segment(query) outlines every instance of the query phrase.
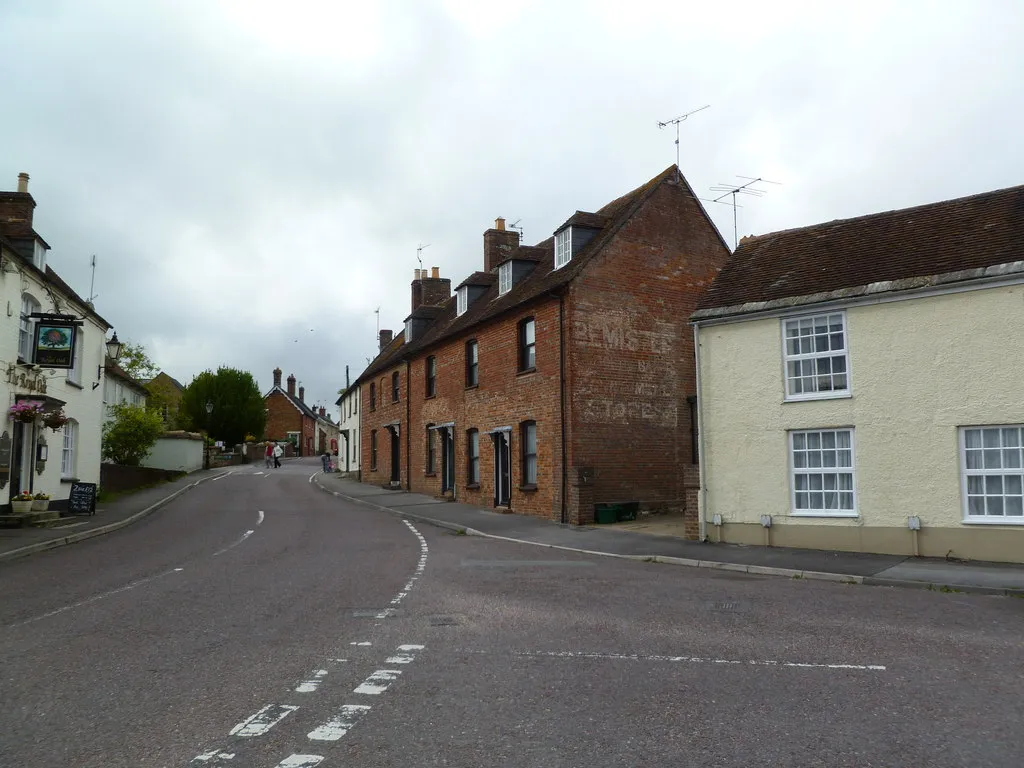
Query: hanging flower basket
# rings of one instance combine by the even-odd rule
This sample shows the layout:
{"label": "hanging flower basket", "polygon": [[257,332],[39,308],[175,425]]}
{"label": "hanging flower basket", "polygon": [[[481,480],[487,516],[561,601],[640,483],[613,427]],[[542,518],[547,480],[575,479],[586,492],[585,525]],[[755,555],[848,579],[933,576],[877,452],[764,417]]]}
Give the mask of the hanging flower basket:
{"label": "hanging flower basket", "polygon": [[14,404],[8,409],[8,413],[14,420],[26,423],[32,423],[39,417],[43,415],[43,407],[41,403],[29,401],[22,401]]}
{"label": "hanging flower basket", "polygon": [[42,415],[44,425],[56,432],[62,429],[69,420],[69,419],[62,409],[57,411],[47,412]]}

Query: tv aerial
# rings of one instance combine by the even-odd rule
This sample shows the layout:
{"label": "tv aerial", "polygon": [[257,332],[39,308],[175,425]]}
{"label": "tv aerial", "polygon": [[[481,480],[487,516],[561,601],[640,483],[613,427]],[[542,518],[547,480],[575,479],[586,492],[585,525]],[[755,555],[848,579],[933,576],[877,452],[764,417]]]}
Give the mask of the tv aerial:
{"label": "tv aerial", "polygon": [[430,244],[420,244],[417,248],[417,258],[421,272],[422,272],[423,268],[423,264],[421,256],[422,252],[425,248],[430,247]]}
{"label": "tv aerial", "polygon": [[666,121],[659,121],[658,124],[659,129],[662,129],[669,125],[674,124],[676,129],[675,148],[676,146],[676,165],[679,166],[680,158],[680,140],[679,127],[680,123],[686,120],[690,116],[694,114],[710,107],[712,105],[706,105],[702,107]]}
{"label": "tv aerial", "polygon": [[[711,201],[732,206],[734,223],[734,250],[738,245],[737,212],[736,195],[741,194],[759,198],[767,194],[766,190],[757,189],[753,185],[759,183],[781,185],[781,183],[767,180],[760,177],[755,178],[737,175],[737,178],[746,179],[745,183],[738,185],[720,184],[710,187],[712,191],[724,193]],[[731,202],[722,199],[731,195]]]}

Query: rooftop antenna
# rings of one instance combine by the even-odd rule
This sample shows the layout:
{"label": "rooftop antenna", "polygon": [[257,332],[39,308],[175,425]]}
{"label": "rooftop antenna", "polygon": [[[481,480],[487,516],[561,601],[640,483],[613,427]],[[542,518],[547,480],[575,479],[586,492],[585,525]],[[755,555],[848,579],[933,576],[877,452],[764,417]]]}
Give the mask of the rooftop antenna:
{"label": "rooftop antenna", "polygon": [[524,242],[523,241],[524,235],[524,231],[522,226],[520,226],[521,219],[517,219],[515,222],[509,225],[509,228],[514,230],[518,232],[519,236],[520,243]]}
{"label": "rooftop antenna", "polygon": [[737,175],[737,178],[746,179],[746,183],[736,186],[722,183],[711,187],[712,191],[724,193],[711,202],[723,203],[723,198],[732,195],[731,203],[726,201],[722,204],[732,205],[734,222],[734,251],[738,244],[737,215],[736,194],[742,194],[757,197],[763,197],[767,191],[754,188],[754,184],[759,183],[780,185],[781,183],[767,180],[760,177],[755,178]]}
{"label": "rooftop antenna", "polygon": [[421,256],[422,252],[425,248],[430,247],[430,244],[420,244],[417,248],[417,258],[421,271],[423,270],[423,264]]}
{"label": "rooftop antenna", "polygon": [[674,124],[676,128],[676,136],[675,140],[676,154],[676,165],[678,168],[680,161],[680,148],[679,127],[680,123],[684,121],[691,115],[710,107],[712,105],[706,105],[702,107],[672,119],[658,122],[658,127],[661,129],[669,125]]}
{"label": "rooftop antenna", "polygon": [[376,332],[375,341],[379,342],[379,316],[380,308],[379,306],[375,309],[376,321]]}
{"label": "rooftop antenna", "polygon": [[89,298],[89,302],[91,305],[96,297],[94,293],[94,285],[96,265],[97,262],[95,253],[91,257],[91,274]]}

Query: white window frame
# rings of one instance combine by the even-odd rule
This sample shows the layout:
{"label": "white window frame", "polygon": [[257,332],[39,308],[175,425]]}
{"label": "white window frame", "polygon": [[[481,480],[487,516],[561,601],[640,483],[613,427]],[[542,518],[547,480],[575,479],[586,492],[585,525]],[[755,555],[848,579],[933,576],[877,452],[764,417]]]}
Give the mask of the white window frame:
{"label": "white window frame", "polygon": [[84,340],[82,327],[78,327],[74,331],[75,336],[74,341],[73,366],[67,372],[67,381],[81,386],[83,362],[82,364]]}
{"label": "white window frame", "polygon": [[572,226],[563,229],[556,234],[555,239],[555,254],[554,269],[558,269],[569,263],[572,257]]}
{"label": "white window frame", "polygon": [[[790,515],[797,517],[824,517],[855,518],[859,516],[858,507],[856,469],[856,451],[855,430],[852,426],[816,429],[790,430],[787,435],[788,445],[788,458],[790,481]],[[847,491],[851,494],[852,508],[827,508],[824,501],[821,508],[797,508],[797,493],[825,493]],[[818,435],[820,440],[826,435],[833,435],[835,439],[835,447],[823,448],[823,439],[818,448],[806,447],[804,451],[820,451],[819,464],[815,465],[809,462],[803,467],[796,467],[796,437],[803,436],[807,441],[811,435]],[[797,475],[814,475],[819,474],[823,476],[822,489],[797,490]],[[850,466],[839,465],[839,450],[850,450]],[[835,489],[824,489],[824,475],[829,474],[836,475]],[[851,487],[847,489],[840,489],[839,474],[849,474]],[[840,433],[849,433],[849,449],[838,447]],[[835,464],[828,466],[825,451],[836,452]]]}
{"label": "white window frame", "polygon": [[[848,339],[848,320],[845,310],[839,310],[832,312],[807,314],[782,318],[780,326],[782,339],[783,373],[785,401],[795,401],[844,398],[852,397],[852,375]],[[793,392],[790,368],[790,362],[811,363],[816,369],[818,360],[832,360],[840,357],[840,351],[845,365],[846,386],[842,389],[819,389],[809,392]],[[798,328],[801,323],[811,323],[812,330],[816,322],[825,319],[827,326],[836,318],[840,318],[842,325],[842,349],[819,351],[814,350],[804,353],[791,354],[789,347],[789,328],[795,324]],[[823,379],[830,378],[836,374],[818,374],[813,372],[797,378],[806,379],[809,375],[816,388]],[[797,337],[798,338],[809,338],[813,346],[816,335]],[[838,334],[826,332],[826,341]]]}
{"label": "white window frame", "polygon": [[457,317],[462,315],[468,310],[468,288],[464,286],[457,289],[456,293],[457,301]]}
{"label": "white window frame", "polygon": [[19,333],[18,358],[27,363],[31,363],[33,350],[35,321],[29,317],[30,314],[41,311],[41,306],[34,296],[28,293],[23,293],[21,299],[21,306],[19,318]]}
{"label": "white window frame", "polygon": [[500,265],[498,270],[499,282],[499,288],[498,295],[501,296],[509,292],[512,286],[512,261],[507,261]]}
{"label": "white window frame", "polygon": [[76,448],[78,433],[78,422],[73,419],[70,419],[64,424],[61,459],[61,478],[66,479],[75,477]]}
{"label": "white window frame", "polygon": [[46,257],[48,249],[37,240],[34,244],[33,253],[33,265],[41,271],[45,272],[46,266]]}
{"label": "white window frame", "polygon": [[[1015,491],[1024,489],[1024,424],[1002,424],[997,425],[962,426],[958,429],[963,523],[989,525],[1024,525],[1024,515],[1006,515],[1007,500],[1012,499],[1024,505],[1021,494],[1008,491],[1007,479],[1013,483],[1009,490]],[[982,466],[968,468],[967,432],[981,431],[982,445],[977,450]],[[971,498],[981,498],[983,507],[987,510],[989,498],[999,498],[1004,514],[971,514]],[[982,493],[972,492],[969,478],[980,477],[984,486],[989,486],[988,478],[1000,478],[999,493],[990,493],[991,488],[985,487]],[[986,448],[984,444],[989,436],[984,434],[986,431],[998,433],[999,445]],[[1000,466],[984,467],[989,463],[994,464],[997,457]],[[1011,443],[1015,441],[1018,445],[1011,445],[1006,442],[1009,436]],[[1011,436],[1007,435],[1006,430],[1015,433]]]}
{"label": "white window frame", "polygon": [[410,343],[412,339],[412,319],[410,319],[405,322],[404,333],[404,339],[406,343]]}

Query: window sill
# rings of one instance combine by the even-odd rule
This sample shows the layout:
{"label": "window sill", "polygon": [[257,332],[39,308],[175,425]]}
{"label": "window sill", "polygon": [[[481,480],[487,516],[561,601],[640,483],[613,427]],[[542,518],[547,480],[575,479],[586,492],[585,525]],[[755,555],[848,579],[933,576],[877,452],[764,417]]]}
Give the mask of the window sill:
{"label": "window sill", "polygon": [[75,477],[61,477],[59,482],[63,484],[69,484],[79,482],[81,478]]}
{"label": "window sill", "polygon": [[479,384],[469,384],[465,385],[465,390],[474,390],[479,388]]}
{"label": "window sill", "polygon": [[398,400],[393,400],[392,399],[391,404],[397,404],[401,402]]}
{"label": "window sill", "polygon": [[519,486],[518,490],[522,492],[535,492],[538,490],[538,486],[535,484],[527,484]]}
{"label": "window sill", "polygon": [[839,518],[854,519],[859,517],[858,513],[854,511],[839,511],[817,510],[792,510],[789,515],[790,517],[803,518]]}
{"label": "window sill", "polygon": [[963,525],[992,525],[1015,526],[1020,526],[1024,525],[1024,518],[1018,517],[1009,517],[1005,516],[1001,519],[994,519],[968,518],[961,521]]}
{"label": "window sill", "polygon": [[69,377],[66,381],[67,385],[75,388],[81,390],[85,388],[81,383],[71,380]]}
{"label": "window sill", "polygon": [[466,490],[479,490],[480,488],[480,484],[478,483],[470,483],[472,484],[467,484],[465,487]]}
{"label": "window sill", "polygon": [[852,398],[852,392],[848,391],[830,393],[814,393],[810,395],[785,396],[783,403],[788,403],[814,401],[842,399],[848,399]]}
{"label": "window sill", "polygon": [[536,372],[536,367],[532,367],[530,368],[524,369],[517,371],[517,376],[522,376],[531,374]]}
{"label": "window sill", "polygon": [[428,394],[424,396],[424,400],[431,400],[436,398],[436,394]]}
{"label": "window sill", "polygon": [[425,472],[424,475],[426,477],[436,477],[437,473],[432,471],[430,472]]}

